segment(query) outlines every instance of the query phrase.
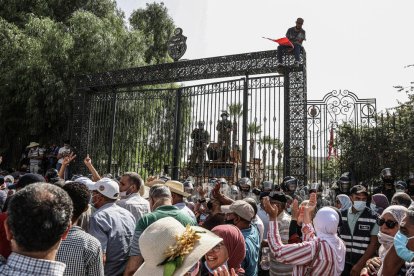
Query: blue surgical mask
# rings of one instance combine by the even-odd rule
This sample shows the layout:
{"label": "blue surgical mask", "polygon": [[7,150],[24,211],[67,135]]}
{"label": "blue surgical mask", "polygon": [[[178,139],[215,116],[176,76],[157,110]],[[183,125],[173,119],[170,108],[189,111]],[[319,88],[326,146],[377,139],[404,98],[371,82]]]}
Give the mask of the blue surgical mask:
{"label": "blue surgical mask", "polygon": [[373,203],[370,203],[370,208],[372,211],[376,211],[377,210],[377,206]]}
{"label": "blue surgical mask", "polygon": [[291,213],[291,207],[285,209],[288,211],[286,212]]}
{"label": "blue surgical mask", "polygon": [[414,238],[414,236],[413,236],[409,238],[403,234],[399,231],[398,231],[394,238],[394,246],[396,250],[398,256],[402,259],[407,262],[411,262],[413,260],[414,256],[414,252],[408,249],[407,246],[409,240]]}
{"label": "blue surgical mask", "polygon": [[357,211],[362,211],[364,210],[366,206],[366,202],[364,201],[354,201],[353,206]]}

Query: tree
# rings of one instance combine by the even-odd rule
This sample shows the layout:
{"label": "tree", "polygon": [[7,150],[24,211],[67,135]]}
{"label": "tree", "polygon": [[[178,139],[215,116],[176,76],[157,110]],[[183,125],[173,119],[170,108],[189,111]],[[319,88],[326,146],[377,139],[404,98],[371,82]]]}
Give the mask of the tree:
{"label": "tree", "polygon": [[172,35],[174,28],[174,23],[172,19],[168,14],[167,9],[163,3],[159,4],[155,3],[149,4],[147,3],[145,9],[138,9],[133,12],[129,20],[131,25],[134,30],[142,31],[145,38],[145,44],[149,46],[145,53],[145,62],[149,64],[156,64],[163,63],[171,59],[166,55],[167,51],[168,40]]}
{"label": "tree", "polygon": [[[87,74],[123,68],[145,65],[145,54],[151,46],[142,30],[137,29],[129,30],[125,24],[123,13],[117,10],[115,0],[77,0],[73,1],[51,0],[27,1],[11,0],[0,2],[0,98],[2,99],[0,107],[0,128],[2,132],[0,139],[0,153],[5,151],[6,163],[16,164],[24,146],[32,140],[42,143],[57,142],[69,137],[72,117],[72,101],[75,89],[75,77],[80,74]],[[163,30],[164,25],[159,25],[157,31],[167,35],[174,26],[169,24],[168,30]],[[151,4],[152,8],[157,10],[158,5],[165,14],[163,16],[170,19],[164,6],[159,4]],[[168,60],[165,52],[157,53],[158,60]],[[144,17],[142,25],[152,25],[145,23]]]}

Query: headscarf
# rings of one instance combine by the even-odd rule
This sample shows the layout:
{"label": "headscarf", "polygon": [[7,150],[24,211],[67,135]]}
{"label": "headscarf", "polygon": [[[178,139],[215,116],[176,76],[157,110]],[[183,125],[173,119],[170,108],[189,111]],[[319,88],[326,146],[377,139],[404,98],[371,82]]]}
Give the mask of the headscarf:
{"label": "headscarf", "polygon": [[341,211],[347,210],[352,207],[352,203],[349,197],[350,196],[348,196],[344,194],[339,194],[341,195],[337,195],[337,199],[340,201],[341,205],[340,211],[343,212]]}
{"label": "headscarf", "polygon": [[378,208],[377,207],[377,212],[380,214],[382,214],[383,210],[387,208],[390,205],[388,200],[386,196],[383,194],[375,194],[372,196],[372,200]]}
{"label": "headscarf", "polygon": [[246,251],[245,240],[241,232],[238,228],[233,225],[220,225],[213,228],[212,232],[222,238],[228,252],[229,258],[227,262],[229,270],[232,268],[234,268],[236,272],[244,272],[242,268],[241,269],[241,264],[245,257]]}
{"label": "headscarf", "polygon": [[335,275],[340,275],[344,269],[345,264],[345,260],[346,248],[342,240],[337,235],[338,226],[340,218],[337,212],[333,209],[329,207],[323,207],[317,212],[313,222],[317,237],[322,241],[326,241],[329,245],[333,251],[336,258],[334,258],[335,270]]}
{"label": "headscarf", "polygon": [[[388,207],[382,212],[381,219],[385,214],[389,214],[393,216],[393,217],[398,223],[400,225],[408,210],[406,207],[399,205],[392,205]],[[385,234],[384,234],[380,231],[378,234],[379,240],[381,241],[381,245],[379,249],[379,256],[383,262],[384,259],[389,249],[393,246],[394,238]],[[382,275],[382,264],[378,272],[378,275]]]}

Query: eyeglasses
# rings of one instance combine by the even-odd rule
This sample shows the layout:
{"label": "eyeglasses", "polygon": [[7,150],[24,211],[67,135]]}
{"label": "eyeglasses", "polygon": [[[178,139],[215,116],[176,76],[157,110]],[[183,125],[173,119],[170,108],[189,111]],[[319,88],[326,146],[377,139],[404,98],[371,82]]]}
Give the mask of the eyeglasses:
{"label": "eyeglasses", "polygon": [[381,226],[385,224],[388,227],[386,228],[393,229],[397,224],[398,226],[398,222],[393,221],[389,220],[385,221],[387,220],[381,219],[377,219],[377,223],[380,227]]}
{"label": "eyeglasses", "polygon": [[222,246],[224,246],[224,243],[220,243],[218,244],[211,249],[211,251],[215,252],[215,253],[219,252]]}

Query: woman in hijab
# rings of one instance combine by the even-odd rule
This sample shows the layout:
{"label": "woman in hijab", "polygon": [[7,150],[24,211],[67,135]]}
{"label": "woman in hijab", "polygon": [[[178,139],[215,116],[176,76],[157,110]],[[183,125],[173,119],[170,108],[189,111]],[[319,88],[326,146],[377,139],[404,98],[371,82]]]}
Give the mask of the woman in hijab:
{"label": "woman in hijab", "polygon": [[224,240],[214,247],[208,252],[205,255],[205,260],[201,275],[214,275],[214,272],[223,269],[223,265],[230,272],[232,268],[238,276],[244,275],[244,271],[241,267],[241,264],[245,257],[246,251],[244,238],[241,232],[238,228],[233,225],[221,225],[214,227],[211,231],[218,236]]}
{"label": "woman in hijab", "polygon": [[[399,226],[401,223],[408,210],[406,207],[397,205],[391,205],[383,211],[377,223],[380,227],[380,230],[378,234],[378,240],[381,245],[379,249],[379,257],[375,257],[370,259],[366,262],[366,266],[361,272],[361,274],[366,274],[373,275],[374,273],[377,275],[382,275],[382,264],[387,253],[389,249],[393,246],[394,238],[399,229]],[[400,265],[398,268],[400,272],[396,275],[405,275],[405,267]]]}
{"label": "woman in hijab", "polygon": [[312,193],[310,197],[309,203],[304,209],[304,216],[302,229],[303,235],[303,243],[289,244],[284,245],[281,240],[276,220],[277,216],[277,206],[271,204],[268,198],[264,199],[264,207],[269,216],[269,223],[268,242],[271,250],[277,261],[287,264],[294,265],[292,276],[307,275],[330,275],[337,276],[341,275],[345,265],[345,257],[346,249],[344,244],[337,234],[337,230],[340,218],[337,211],[329,207],[323,207],[316,213],[312,227],[311,220],[311,215],[316,207],[316,194]]}
{"label": "woman in hijab", "polygon": [[[383,211],[384,210],[390,205],[388,200],[386,196],[383,194],[374,194],[372,197],[370,209],[381,215]],[[374,209],[376,210],[373,210]]]}
{"label": "woman in hijab", "polygon": [[344,194],[339,194],[341,195],[337,195],[336,200],[335,207],[339,209],[341,212],[345,210],[347,210],[352,207],[352,203],[349,197],[350,196],[348,196]]}

